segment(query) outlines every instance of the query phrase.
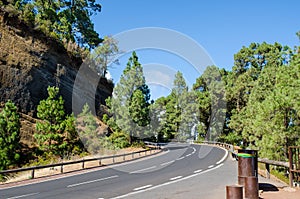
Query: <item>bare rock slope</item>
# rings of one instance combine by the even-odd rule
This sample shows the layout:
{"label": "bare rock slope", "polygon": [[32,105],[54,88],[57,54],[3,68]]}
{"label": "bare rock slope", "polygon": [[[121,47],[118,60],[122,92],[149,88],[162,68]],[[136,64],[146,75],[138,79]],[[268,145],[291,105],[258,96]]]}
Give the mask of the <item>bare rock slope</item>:
{"label": "bare rock slope", "polygon": [[[104,104],[106,98],[112,94],[113,84],[104,78],[99,78],[95,72],[91,71],[87,71],[84,75],[83,79],[85,84],[84,91],[80,91],[74,88],[75,95],[73,91],[74,82],[79,69],[82,64],[82,59],[67,51],[62,44],[46,36],[39,31],[29,27],[21,21],[16,16],[12,16],[0,9],[0,102],[5,102],[9,99],[13,101],[18,107],[20,112],[27,114],[31,116],[35,117],[37,105],[39,104],[39,101],[47,97],[47,86],[56,86],[60,88],[60,93],[63,97],[65,101],[65,106],[68,113],[72,113],[72,95],[80,98],[88,97],[88,100],[85,99],[81,102],[88,101],[96,106],[96,110],[99,110],[100,104]],[[97,80],[96,86],[88,86],[89,84],[94,85]]]}

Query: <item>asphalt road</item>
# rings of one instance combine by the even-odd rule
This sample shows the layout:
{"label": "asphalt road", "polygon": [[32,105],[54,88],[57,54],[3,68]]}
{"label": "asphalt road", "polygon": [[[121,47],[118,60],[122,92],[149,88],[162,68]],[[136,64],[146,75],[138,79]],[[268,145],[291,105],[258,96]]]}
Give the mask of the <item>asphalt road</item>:
{"label": "asphalt road", "polygon": [[[126,198],[198,198],[199,195],[206,196],[211,195],[217,191],[222,195],[220,191],[225,189],[224,183],[230,183],[236,179],[230,180],[235,174],[236,168],[232,161],[227,159],[228,153],[223,149],[205,145],[170,144],[166,146],[166,151],[160,155],[122,164],[99,170],[86,173],[38,183],[8,188],[0,189],[0,198],[7,198],[11,199],[24,198],[39,198],[46,199],[71,198],[77,199]],[[196,190],[202,186],[202,190]]]}

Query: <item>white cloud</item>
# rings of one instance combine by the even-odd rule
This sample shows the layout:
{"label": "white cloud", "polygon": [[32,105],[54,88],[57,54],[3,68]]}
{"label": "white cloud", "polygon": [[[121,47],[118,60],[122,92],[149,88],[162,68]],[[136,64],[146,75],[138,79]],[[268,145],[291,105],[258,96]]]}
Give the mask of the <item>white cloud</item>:
{"label": "white cloud", "polygon": [[160,85],[166,88],[171,89],[172,89],[173,84],[175,76],[175,75],[177,71],[170,67],[166,65],[154,63],[148,63],[150,64],[145,64],[143,65],[145,80],[146,78],[146,82],[149,86],[151,84]]}
{"label": "white cloud", "polygon": [[113,80],[111,75],[109,71],[107,71],[107,73],[105,75],[106,79],[111,80]]}

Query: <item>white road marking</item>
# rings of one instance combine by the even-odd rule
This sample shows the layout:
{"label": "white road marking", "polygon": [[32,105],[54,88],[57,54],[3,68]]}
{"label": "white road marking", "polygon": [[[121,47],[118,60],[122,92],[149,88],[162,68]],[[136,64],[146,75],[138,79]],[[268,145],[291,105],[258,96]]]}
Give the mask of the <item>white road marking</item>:
{"label": "white road marking", "polygon": [[26,197],[36,195],[40,193],[38,192],[36,193],[32,193],[24,195],[16,196],[8,198],[6,199],[14,199]]}
{"label": "white road marking", "polygon": [[130,172],[129,174],[137,173],[141,173],[140,172],[152,169],[156,168],[156,166],[151,166],[153,167],[150,167],[138,170]]}
{"label": "white road marking", "polygon": [[[71,177],[77,175],[75,176],[83,175],[97,171],[109,168],[117,168],[124,165],[135,164],[136,162],[140,162],[145,160],[147,159],[151,159],[157,157],[155,156],[149,156],[147,157],[143,157],[142,159],[138,159],[134,160],[131,162],[125,162],[115,165],[109,165],[104,167],[100,167],[94,170],[95,169],[88,170],[84,170],[84,172],[73,175],[67,175],[59,176],[55,178],[51,179],[53,178],[45,179],[41,179],[41,181],[37,181],[19,185],[14,185],[10,187],[2,188],[1,189],[1,190],[5,190],[12,189],[18,187],[23,187],[29,185],[37,184],[43,182],[47,182],[62,179],[67,178],[71,176]],[[170,152],[170,150],[168,149],[165,151],[163,151],[159,154],[157,155],[164,155]]]}
{"label": "white road marking", "polygon": [[132,190],[136,191],[148,188],[154,185],[146,185],[141,187],[135,188]]}
{"label": "white road marking", "polygon": [[175,159],[177,160],[181,160],[185,158],[184,156],[182,157]]}
{"label": "white road marking", "polygon": [[175,160],[174,160],[160,164],[162,166],[164,166],[175,162]]}
{"label": "white road marking", "polygon": [[216,163],[216,164],[220,164],[222,162],[227,158],[228,154],[228,150],[225,150],[225,154],[223,158]]}
{"label": "white road marking", "polygon": [[196,151],[195,147],[191,147],[193,148],[193,150],[192,154],[194,154]]}
{"label": "white road marking", "polygon": [[214,167],[214,165],[211,165],[207,167],[209,168],[209,169]]}
{"label": "white road marking", "polygon": [[188,157],[192,155],[193,154],[188,154],[184,157]]}
{"label": "white road marking", "polygon": [[112,176],[104,178],[94,180],[90,181],[81,182],[81,183],[72,184],[67,186],[68,188],[77,186],[81,185],[88,184],[92,183],[106,180],[119,177],[118,175],[113,175],[115,176]]}
{"label": "white road marking", "polygon": [[219,168],[223,166],[225,164],[223,163],[215,167],[210,169],[205,170],[205,171],[190,175],[176,180],[166,182],[166,183],[161,184],[147,188],[142,190],[137,190],[139,191],[132,192],[122,195],[112,198],[110,199],[115,199],[126,198],[133,195],[140,193],[141,193],[155,189],[168,185],[182,181],[196,176],[201,175],[208,172]]}
{"label": "white road marking", "polygon": [[198,173],[202,171],[202,169],[194,171],[194,173]]}
{"label": "white road marking", "polygon": [[184,176],[177,176],[169,179],[172,180],[170,181],[175,180],[182,178]]}

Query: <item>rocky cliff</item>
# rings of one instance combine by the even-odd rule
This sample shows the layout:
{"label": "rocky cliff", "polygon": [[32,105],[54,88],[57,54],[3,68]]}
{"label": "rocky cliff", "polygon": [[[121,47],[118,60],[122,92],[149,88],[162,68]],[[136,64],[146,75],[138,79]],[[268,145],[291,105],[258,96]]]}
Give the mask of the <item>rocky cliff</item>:
{"label": "rocky cliff", "polygon": [[[20,112],[27,114],[34,117],[36,113],[36,109],[40,100],[47,98],[47,86],[56,86],[60,88],[60,93],[63,97],[65,101],[65,106],[68,113],[72,112],[72,96],[82,98],[82,92],[77,89],[73,89],[75,79],[79,69],[83,63],[81,58],[76,56],[72,53],[68,52],[63,45],[59,42],[46,36],[39,31],[29,27],[21,21],[16,16],[10,16],[5,12],[0,10],[0,102],[5,102],[10,98],[18,107]],[[85,95],[90,104],[95,104],[98,111],[100,104],[103,104],[105,99],[112,94],[113,84],[104,78],[99,78],[96,73],[90,70],[85,72],[83,80],[85,81]],[[95,85],[96,80],[96,88],[87,85]],[[83,104],[86,99],[83,99],[82,102]]]}

